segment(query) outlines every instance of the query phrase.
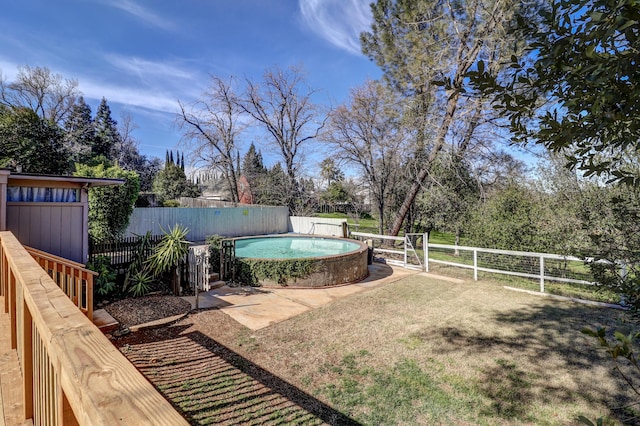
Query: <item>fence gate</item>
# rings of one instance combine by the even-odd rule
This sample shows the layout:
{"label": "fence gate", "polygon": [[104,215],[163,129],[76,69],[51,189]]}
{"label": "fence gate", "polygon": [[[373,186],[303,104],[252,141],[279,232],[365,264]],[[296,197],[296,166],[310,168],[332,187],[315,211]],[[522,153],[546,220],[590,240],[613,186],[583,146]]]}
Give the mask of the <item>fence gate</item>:
{"label": "fence gate", "polygon": [[194,246],[189,248],[188,259],[188,280],[191,287],[195,290],[206,291],[210,291],[209,282],[209,277],[210,273],[209,268],[209,246]]}
{"label": "fence gate", "polygon": [[[404,268],[410,268],[424,270],[424,267],[422,263],[421,258],[416,249],[419,238],[426,239],[428,234],[413,233],[409,233],[405,235],[404,248]],[[412,263],[412,261],[416,261],[418,263]]]}
{"label": "fence gate", "polygon": [[235,240],[230,239],[226,240],[222,240],[221,249],[221,256],[220,275],[222,280],[227,280],[231,279],[233,282],[235,279],[235,270],[234,266],[235,260]]}

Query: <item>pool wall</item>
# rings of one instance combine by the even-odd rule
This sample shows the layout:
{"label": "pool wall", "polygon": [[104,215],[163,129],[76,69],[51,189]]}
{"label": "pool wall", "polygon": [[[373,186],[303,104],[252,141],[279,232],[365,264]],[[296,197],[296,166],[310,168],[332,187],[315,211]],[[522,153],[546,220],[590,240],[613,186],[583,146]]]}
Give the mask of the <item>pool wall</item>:
{"label": "pool wall", "polygon": [[[366,244],[355,240],[346,240],[353,243],[357,243],[359,247],[355,250],[347,253],[327,256],[308,258],[313,264],[313,272],[309,275],[305,277],[292,279],[287,282],[286,287],[314,288],[341,285],[358,282],[366,278],[369,274],[367,262],[368,252],[368,248]],[[296,235],[286,234],[282,235],[265,236],[265,238],[278,238],[283,237],[306,238],[320,238],[309,235]],[[283,285],[271,280],[260,280],[261,286],[274,286],[281,287]],[[283,259],[261,259],[261,261],[272,261],[274,262],[283,261]],[[345,240],[341,238],[321,237],[325,239],[332,239]]]}

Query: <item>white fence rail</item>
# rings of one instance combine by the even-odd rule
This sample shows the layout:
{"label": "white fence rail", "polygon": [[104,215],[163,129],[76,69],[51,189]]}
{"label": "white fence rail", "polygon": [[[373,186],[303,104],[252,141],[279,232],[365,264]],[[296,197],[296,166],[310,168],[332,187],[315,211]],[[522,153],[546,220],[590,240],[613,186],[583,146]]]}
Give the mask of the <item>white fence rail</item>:
{"label": "white fence rail", "polygon": [[[374,253],[380,253],[392,255],[385,259],[387,263],[411,269],[423,269],[421,260],[412,244],[411,240],[413,236],[423,234],[410,234],[404,237],[390,236],[376,234],[357,232],[351,232],[350,235],[362,241],[364,241],[373,249]],[[402,260],[396,259],[392,256],[401,257]],[[401,245],[401,249],[396,248],[397,245]]]}
{"label": "white fence rail", "polygon": [[346,237],[345,233],[346,227],[346,219],[337,219],[314,217],[305,217],[293,216],[289,218],[289,232],[305,234],[320,235]]}
{"label": "white fence rail", "polygon": [[[428,234],[409,234],[404,237],[393,237],[389,236],[356,232],[350,234],[361,240],[368,240],[375,253],[383,255],[387,263],[410,268],[419,268],[429,273],[431,264],[437,264],[473,270],[474,281],[478,279],[478,273],[483,272],[523,277],[538,280],[541,292],[545,292],[545,282],[549,281],[590,285],[594,284],[591,274],[585,269],[584,260],[576,257],[553,254],[503,250],[451,245],[427,243]],[[422,243],[420,247],[413,247],[420,239]],[[422,257],[417,263],[413,259],[417,257]],[[419,256],[418,250],[422,250],[423,255]]]}
{"label": "white fence rail", "polygon": [[[579,270],[584,268],[584,262],[581,258],[545,253],[526,252],[437,244],[430,243],[424,249],[425,271],[429,272],[429,264],[433,263],[465,268],[473,270],[474,281],[478,279],[478,272],[484,272],[529,278],[538,280],[541,292],[545,292],[545,281],[550,281],[588,285],[594,285],[589,272]],[[450,258],[459,258],[456,262]]]}

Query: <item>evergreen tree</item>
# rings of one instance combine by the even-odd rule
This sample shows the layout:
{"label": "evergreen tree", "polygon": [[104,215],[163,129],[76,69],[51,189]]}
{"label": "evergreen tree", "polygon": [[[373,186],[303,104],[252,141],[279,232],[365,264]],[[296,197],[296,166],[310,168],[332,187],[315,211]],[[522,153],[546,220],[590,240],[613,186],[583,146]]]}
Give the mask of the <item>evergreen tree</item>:
{"label": "evergreen tree", "polygon": [[170,154],[170,159],[169,164],[171,165],[175,165],[174,160],[173,152],[171,149]]}
{"label": "evergreen tree", "polygon": [[185,168],[184,157],[184,151],[181,155],[181,168],[184,173]]}
{"label": "evergreen tree", "polygon": [[[398,234],[429,174],[431,166],[447,143],[457,121],[466,119],[460,116],[465,110],[464,105],[473,102],[466,75],[478,58],[487,58],[488,67],[499,69],[504,57],[504,44],[509,43],[518,44],[507,31],[514,12],[520,7],[519,3],[508,0],[488,3],[477,0],[446,2],[426,0],[378,0],[372,4],[373,21],[370,32],[363,33],[361,37],[363,52],[381,67],[385,81],[405,99],[408,109],[404,121],[414,130],[418,170],[411,173],[411,184],[405,193],[390,230],[391,235]],[[459,155],[463,155],[469,144],[461,144],[457,149]],[[470,136],[475,132],[476,125],[469,128]]]}
{"label": "evergreen tree", "polygon": [[111,111],[105,98],[103,98],[97,110],[94,122],[95,136],[95,140],[92,149],[92,156],[97,156],[102,155],[112,161],[114,157],[113,149],[118,145],[120,137],[117,127],[117,123],[111,116]]}
{"label": "evergreen tree", "polygon": [[255,144],[252,142],[249,148],[243,159],[241,168],[242,172],[252,186],[254,184],[254,180],[259,176],[266,174],[266,169],[263,163],[263,158],[261,152],[256,150]]}
{"label": "evergreen tree", "polygon": [[259,181],[259,186],[255,192],[252,188],[257,204],[276,205],[287,205],[289,198],[287,193],[288,183],[288,177],[280,162],[278,162],[270,169],[269,169]]}
{"label": "evergreen tree", "polygon": [[253,202],[259,204],[269,204],[268,188],[270,180],[268,176],[268,172],[263,163],[263,158],[261,152],[256,150],[254,143],[252,142],[242,161],[242,174],[248,182],[253,198]]}
{"label": "evergreen tree", "polygon": [[83,163],[90,158],[95,139],[95,134],[93,121],[91,113],[91,109],[82,96],[80,96],[71,108],[68,116],[64,123],[64,144],[71,157],[71,161],[75,163]]}
{"label": "evergreen tree", "polygon": [[197,186],[188,180],[183,170],[175,164],[170,163],[156,175],[153,184],[153,191],[157,196],[160,202],[176,199],[180,197],[196,197],[200,195]]}

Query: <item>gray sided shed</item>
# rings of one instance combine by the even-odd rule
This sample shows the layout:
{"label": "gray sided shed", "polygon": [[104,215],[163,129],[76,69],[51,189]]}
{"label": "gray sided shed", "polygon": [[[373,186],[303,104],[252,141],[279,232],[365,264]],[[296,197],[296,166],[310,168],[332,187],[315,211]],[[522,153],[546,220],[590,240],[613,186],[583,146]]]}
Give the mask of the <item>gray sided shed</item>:
{"label": "gray sided shed", "polygon": [[110,179],[44,175],[20,174],[4,169],[0,169],[0,230],[10,230],[22,244],[34,248],[81,263],[86,264],[89,250],[88,231],[88,188],[95,186],[120,185],[124,181],[117,179]]}

